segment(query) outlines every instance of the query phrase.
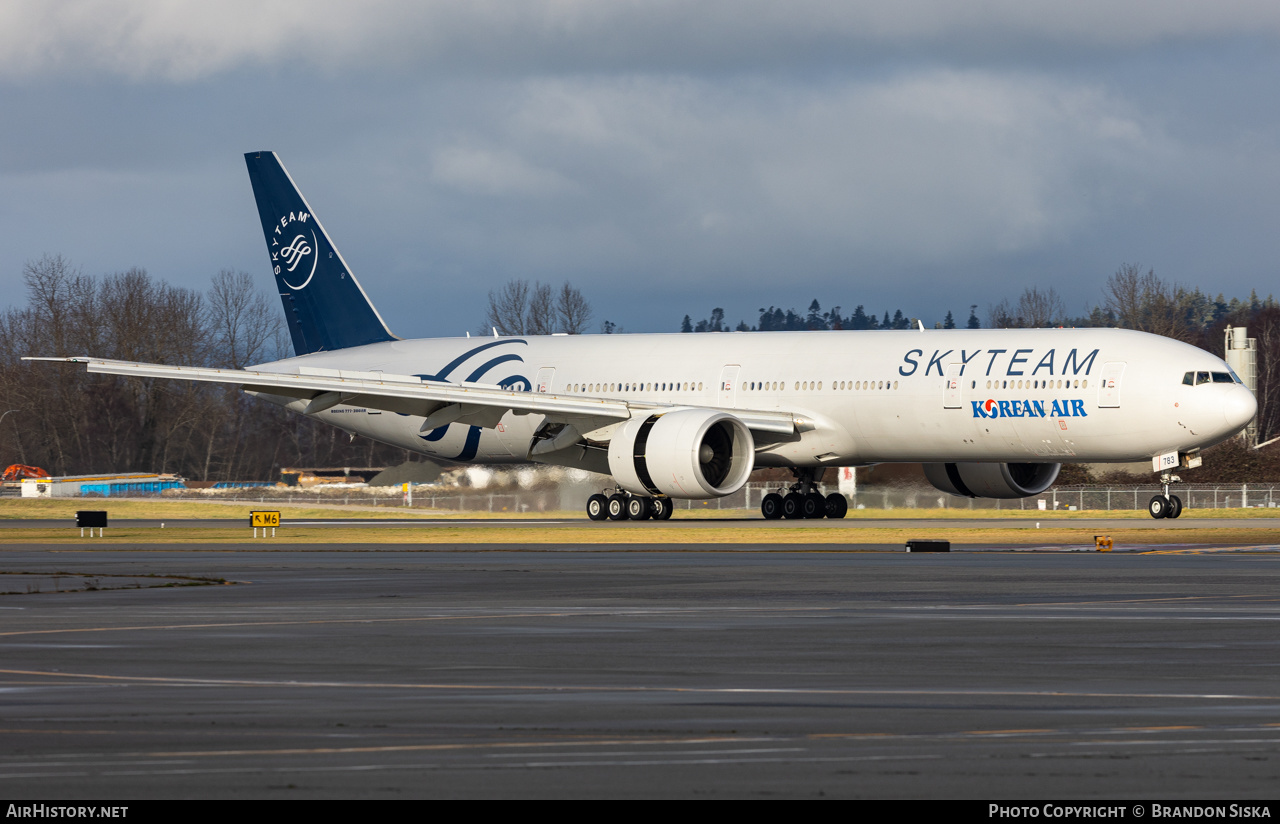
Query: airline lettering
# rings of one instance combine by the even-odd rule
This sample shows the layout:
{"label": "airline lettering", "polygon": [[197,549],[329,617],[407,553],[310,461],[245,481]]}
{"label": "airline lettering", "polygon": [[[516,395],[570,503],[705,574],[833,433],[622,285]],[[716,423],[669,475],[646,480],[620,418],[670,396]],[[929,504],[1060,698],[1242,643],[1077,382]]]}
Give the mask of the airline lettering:
{"label": "airline lettering", "polygon": [[[288,237],[281,232],[293,222],[305,224],[312,217],[306,212],[300,211],[288,213],[280,218],[272,233],[277,237],[268,236],[271,241],[269,249],[271,254],[274,274],[281,277],[281,281],[292,290],[299,291],[308,285],[314,275],[318,260],[314,253],[318,245],[314,230],[311,231],[312,244],[306,243],[306,234],[298,233],[285,247],[280,247],[280,240]],[[312,260],[310,272],[304,281],[299,286],[289,282],[285,277],[285,273],[292,273],[309,255]],[[286,268],[282,272],[282,263]]]}
{"label": "airline lettering", "polygon": [[281,234],[282,228],[287,227],[289,223],[296,222],[301,222],[305,223],[311,216],[305,212],[291,212],[286,216],[280,218],[279,224],[274,231],[277,235]]}
{"label": "airline lettering", "polygon": [[[984,376],[1058,376],[1090,374],[1099,350],[1095,349],[1083,356],[1078,349],[1070,349],[1063,357],[1054,349],[1050,349],[1037,359],[1034,349],[1019,349],[1012,351],[1004,349],[977,350],[936,350],[927,360],[925,375],[935,374],[942,376],[945,361],[959,359],[961,366],[959,375],[963,376],[970,362],[984,352],[989,355]],[[913,348],[903,356],[903,365],[897,370],[901,376],[907,377],[916,373],[925,354],[923,350]]]}
{"label": "airline lettering", "polygon": [[1002,400],[988,399],[984,401],[971,401],[973,417],[990,418],[1025,417],[1050,417],[1059,418],[1087,416],[1083,400],[1075,399],[1053,400],[1047,409],[1045,400]]}

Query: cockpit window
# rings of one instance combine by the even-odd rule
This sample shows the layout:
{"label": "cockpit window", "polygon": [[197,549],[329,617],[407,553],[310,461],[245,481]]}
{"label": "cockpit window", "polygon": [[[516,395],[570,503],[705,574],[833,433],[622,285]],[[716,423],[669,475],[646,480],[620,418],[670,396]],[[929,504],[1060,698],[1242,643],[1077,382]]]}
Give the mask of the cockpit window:
{"label": "cockpit window", "polygon": [[1214,372],[1204,371],[1188,372],[1184,374],[1182,382],[1185,385],[1198,385],[1212,383],[1230,383],[1243,384],[1242,380],[1232,370],[1226,372]]}

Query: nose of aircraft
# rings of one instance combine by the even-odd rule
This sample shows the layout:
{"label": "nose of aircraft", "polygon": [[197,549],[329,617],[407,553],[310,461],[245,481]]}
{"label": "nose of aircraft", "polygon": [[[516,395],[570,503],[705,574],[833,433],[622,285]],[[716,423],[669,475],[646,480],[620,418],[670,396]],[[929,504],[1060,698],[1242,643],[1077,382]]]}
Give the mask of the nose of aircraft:
{"label": "nose of aircraft", "polygon": [[1235,385],[1223,400],[1223,411],[1226,424],[1230,430],[1237,431],[1245,427],[1257,412],[1257,403],[1253,393],[1243,386]]}

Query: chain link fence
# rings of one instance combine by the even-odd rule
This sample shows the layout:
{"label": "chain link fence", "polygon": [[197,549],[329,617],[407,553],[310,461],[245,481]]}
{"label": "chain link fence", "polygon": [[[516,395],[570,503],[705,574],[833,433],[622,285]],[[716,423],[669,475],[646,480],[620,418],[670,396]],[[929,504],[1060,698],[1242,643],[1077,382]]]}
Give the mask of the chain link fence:
{"label": "chain link fence", "polygon": [[[946,494],[931,487],[862,486],[856,494],[847,496],[851,509],[889,510],[902,508],[943,509],[1037,510],[1054,511],[1081,510],[1132,510],[1145,511],[1151,498],[1164,492],[1159,484],[1134,486],[1081,486],[1055,487],[1039,495],[1021,499],[962,498]],[[1177,484],[1170,486],[1170,493],[1181,498],[1185,508],[1194,509],[1256,507],[1275,508],[1280,501],[1280,485],[1262,484],[1207,485],[1196,486]],[[739,509],[758,510],[765,494],[782,491],[780,484],[751,483],[733,495],[706,501],[676,501],[676,509]],[[824,495],[837,490],[834,485],[819,484],[819,489]]]}
{"label": "chain link fence", "polygon": [[[236,490],[210,497],[194,490],[165,492],[164,497],[261,504],[282,503],[323,506],[342,505],[440,511],[506,514],[529,514],[583,511],[589,495],[606,490],[602,483],[569,482],[530,489],[439,488],[428,485],[414,486],[410,505],[400,487],[360,487],[341,489],[308,489],[272,487]],[[971,499],[955,497],[926,486],[863,486],[848,498],[851,509],[884,510],[905,509],[1032,510],[1056,511],[1077,510],[1145,510],[1151,498],[1163,492],[1158,484],[1134,486],[1057,486],[1039,495],[1021,499]],[[1188,509],[1235,508],[1275,508],[1280,502],[1280,484],[1175,485],[1170,487]],[[758,512],[765,494],[786,491],[783,485],[775,483],[750,483],[733,495],[711,500],[675,500],[676,511],[741,510]],[[836,491],[835,485],[818,485],[823,495]]]}

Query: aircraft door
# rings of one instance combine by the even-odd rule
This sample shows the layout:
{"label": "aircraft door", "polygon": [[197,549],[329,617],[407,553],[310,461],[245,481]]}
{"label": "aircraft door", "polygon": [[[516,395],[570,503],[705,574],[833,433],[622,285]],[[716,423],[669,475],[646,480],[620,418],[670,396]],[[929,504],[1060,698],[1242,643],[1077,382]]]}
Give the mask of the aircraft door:
{"label": "aircraft door", "polygon": [[1100,376],[1100,383],[1098,404],[1099,408],[1120,408],[1120,395],[1122,378],[1126,363],[1122,362],[1108,362],[1103,365]]}
{"label": "aircraft door", "polygon": [[741,365],[724,365],[717,394],[717,405],[724,408],[734,408],[736,401],[736,388],[737,380]]}
{"label": "aircraft door", "polygon": [[945,365],[945,379],[943,407],[947,409],[962,408],[962,379],[960,375],[964,365],[960,363],[950,363]]}
{"label": "aircraft door", "polygon": [[550,393],[552,389],[555,367],[544,367],[539,369],[536,375],[534,383],[534,391],[541,393]]}

